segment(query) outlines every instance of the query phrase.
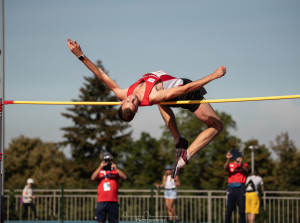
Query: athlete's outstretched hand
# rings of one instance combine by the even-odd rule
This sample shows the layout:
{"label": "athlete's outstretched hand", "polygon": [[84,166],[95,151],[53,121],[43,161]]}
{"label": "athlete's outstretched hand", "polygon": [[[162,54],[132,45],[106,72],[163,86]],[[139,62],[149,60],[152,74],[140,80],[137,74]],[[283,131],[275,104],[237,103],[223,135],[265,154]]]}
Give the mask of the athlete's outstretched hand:
{"label": "athlete's outstretched hand", "polygon": [[226,67],[224,66],[220,66],[213,74],[215,78],[216,79],[222,77],[226,74]]}
{"label": "athlete's outstretched hand", "polygon": [[77,58],[83,55],[83,53],[81,49],[79,44],[75,41],[70,40],[72,39],[67,39],[68,43],[68,46],[71,51]]}

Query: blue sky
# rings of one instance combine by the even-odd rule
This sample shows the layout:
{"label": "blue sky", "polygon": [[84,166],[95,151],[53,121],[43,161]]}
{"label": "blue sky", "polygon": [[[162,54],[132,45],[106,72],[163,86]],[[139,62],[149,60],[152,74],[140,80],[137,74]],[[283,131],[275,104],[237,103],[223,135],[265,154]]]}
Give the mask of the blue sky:
{"label": "blue sky", "polygon": [[[214,71],[219,65],[227,66],[227,75],[206,85],[208,99],[272,96],[300,94],[299,84],[300,80],[299,70],[300,54],[300,2],[295,0],[271,0],[259,1],[217,0],[211,1],[189,0],[185,1],[179,0],[135,0],[121,1],[87,0],[83,1],[75,0],[5,0],[5,100],[71,101],[78,98],[80,88],[83,84],[83,77],[93,75],[69,52],[66,39],[70,38],[78,42],[87,56],[93,61],[101,59],[110,75],[121,87],[126,88],[144,73],[162,69],[172,75],[196,80]],[[215,109],[230,114],[237,123],[237,131],[232,132],[244,141],[254,138],[267,146],[280,133],[287,132],[300,148],[299,132],[300,124],[300,99],[273,101],[212,104]],[[22,134],[29,137],[39,137],[45,141],[61,141],[63,133],[60,128],[73,124],[60,114],[66,111],[66,106],[15,105],[6,105],[5,110],[5,139],[6,145],[14,138]],[[156,106],[140,109],[136,119],[132,122],[133,136],[137,139],[142,131],[148,132],[154,137],[160,137],[163,122]]]}

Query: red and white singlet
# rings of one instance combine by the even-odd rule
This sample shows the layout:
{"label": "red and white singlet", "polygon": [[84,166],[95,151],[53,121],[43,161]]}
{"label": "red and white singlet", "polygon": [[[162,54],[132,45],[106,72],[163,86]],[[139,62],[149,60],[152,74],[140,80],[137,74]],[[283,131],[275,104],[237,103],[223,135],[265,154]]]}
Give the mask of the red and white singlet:
{"label": "red and white singlet", "polygon": [[182,86],[183,84],[183,80],[179,78],[176,78],[167,74],[167,73],[161,70],[159,71],[153,72],[145,74],[144,74],[142,78],[140,79],[135,83],[129,87],[127,94],[127,96],[131,95],[136,87],[144,80],[146,84],[144,96],[142,101],[141,102],[140,106],[148,106],[152,105],[149,101],[149,96],[151,92],[153,87],[157,81],[161,81],[163,86],[163,89],[168,89],[174,87]]}

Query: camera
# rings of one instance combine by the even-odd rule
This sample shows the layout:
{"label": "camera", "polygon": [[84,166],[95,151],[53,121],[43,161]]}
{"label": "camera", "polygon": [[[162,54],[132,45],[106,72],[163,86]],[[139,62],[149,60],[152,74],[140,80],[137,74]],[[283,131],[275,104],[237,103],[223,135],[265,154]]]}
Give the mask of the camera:
{"label": "camera", "polygon": [[113,157],[112,155],[107,153],[107,154],[104,155],[103,158],[105,162],[106,163],[108,164],[104,166],[103,169],[103,170],[107,170],[109,171],[111,170],[112,160],[113,162]]}
{"label": "camera", "polygon": [[107,163],[103,168],[103,170],[105,170],[110,171],[111,169],[111,167],[112,161],[103,160]]}

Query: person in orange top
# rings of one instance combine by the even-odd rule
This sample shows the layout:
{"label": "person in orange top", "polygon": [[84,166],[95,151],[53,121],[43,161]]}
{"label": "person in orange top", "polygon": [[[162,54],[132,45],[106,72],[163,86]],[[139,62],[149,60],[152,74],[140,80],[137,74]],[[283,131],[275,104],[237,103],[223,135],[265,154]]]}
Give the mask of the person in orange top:
{"label": "person in orange top", "polygon": [[100,163],[99,167],[94,171],[91,177],[91,180],[98,181],[97,194],[97,199],[96,218],[99,223],[103,223],[106,222],[106,218],[108,214],[108,223],[114,223],[118,222],[119,215],[118,192],[118,182],[119,178],[126,180],[127,176],[119,169],[117,167],[115,163],[113,163],[113,157],[110,153],[105,153],[103,157],[104,160]]}
{"label": "person in orange top", "polygon": [[[224,166],[225,171],[228,172],[228,176],[227,199],[227,209],[225,217],[225,223],[231,223],[231,216],[237,202],[240,216],[240,223],[245,223],[245,186],[244,184],[246,180],[246,176],[249,171],[249,165],[242,162],[242,154],[237,150],[233,149],[226,154],[227,161]],[[235,161],[230,162],[231,158]]]}

